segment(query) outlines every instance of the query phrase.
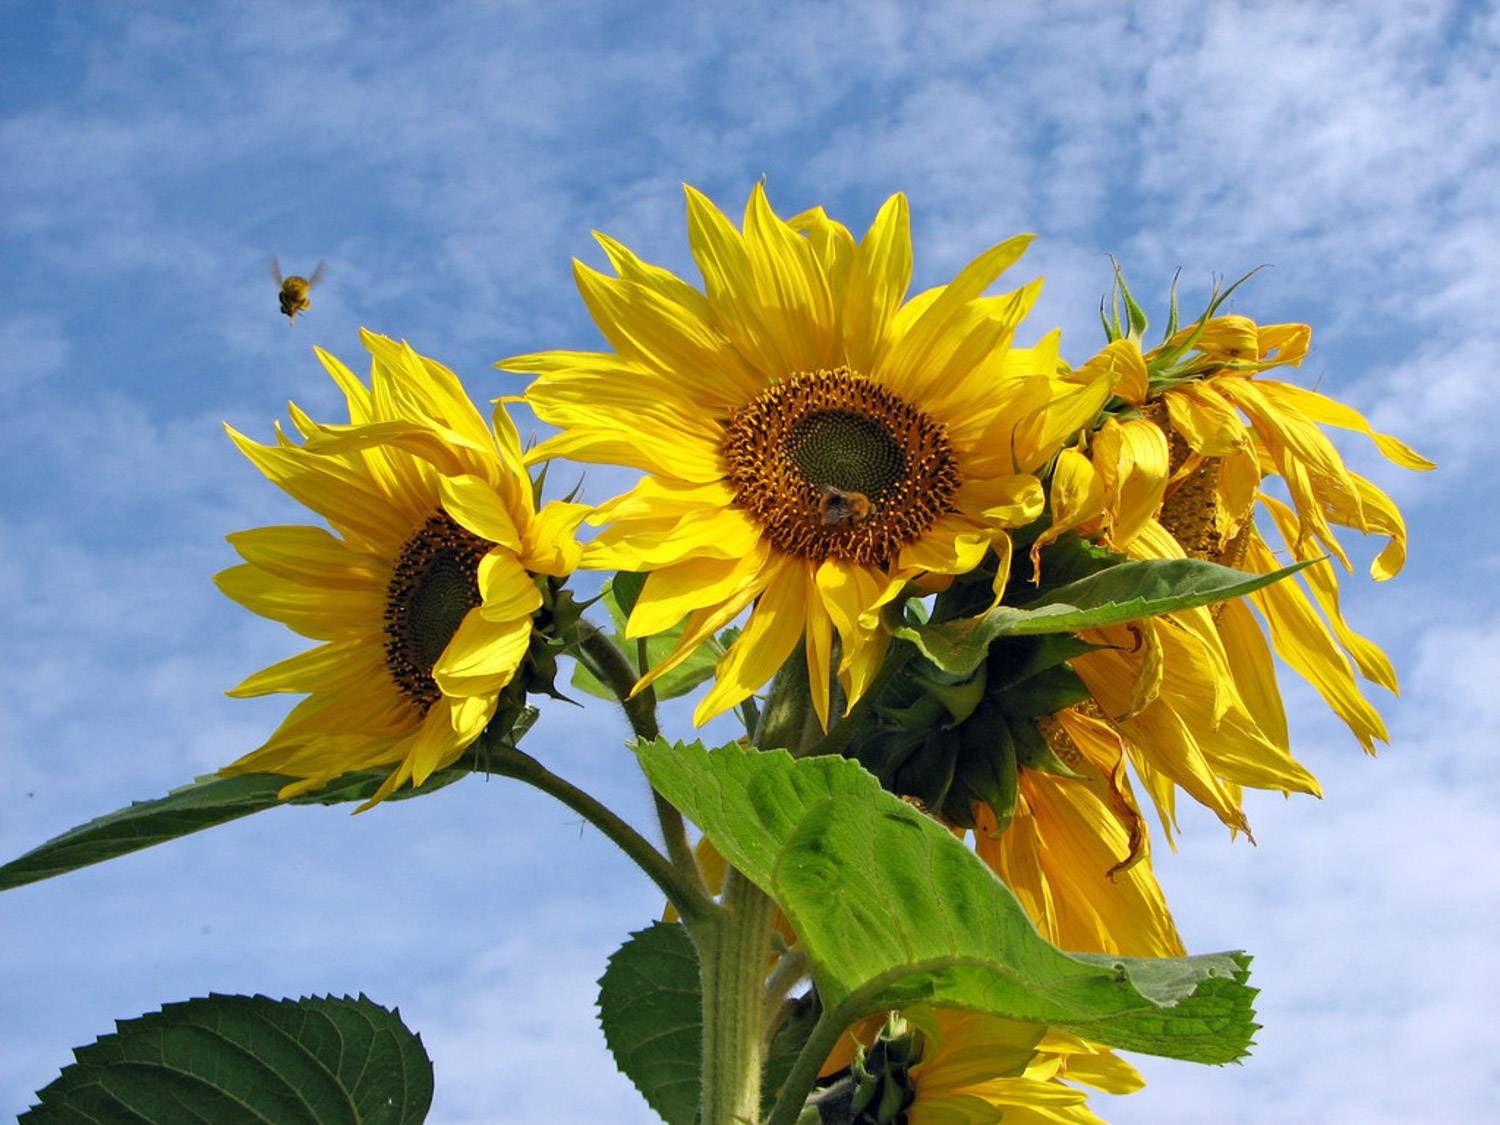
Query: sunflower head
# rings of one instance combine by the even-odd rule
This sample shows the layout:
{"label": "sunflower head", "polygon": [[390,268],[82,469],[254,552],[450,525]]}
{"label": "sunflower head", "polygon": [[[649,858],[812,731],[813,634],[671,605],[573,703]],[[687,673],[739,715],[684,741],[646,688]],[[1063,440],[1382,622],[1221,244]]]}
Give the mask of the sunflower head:
{"label": "sunflower head", "polygon": [[899,1013],[867,1019],[852,1029],[824,1066],[820,1092],[812,1100],[824,1125],[993,1125],[1004,1120],[1095,1121],[1085,1107],[1087,1095],[1067,1082],[1078,1082],[1114,1093],[1128,1093],[1144,1085],[1135,1070],[1103,1048],[1038,1024],[917,1004]]}
{"label": "sunflower head", "polygon": [[537,414],[563,431],[532,454],[629,465],[646,474],[632,492],[602,505],[590,519],[604,528],[584,554],[585,567],[649,573],[628,623],[629,636],[650,636],[683,623],[680,645],[644,679],[664,674],[746,610],[751,612],[741,635],[718,662],[715,684],[696,714],[700,723],[734,705],[766,683],[799,644],[804,645],[818,713],[826,725],[834,675],[852,706],[879,668],[890,639],[877,611],[913,580],[938,584],[976,569],[990,553],[1008,558],[1008,532],[1039,514],[1043,498],[1034,473],[1103,406],[1108,389],[1057,381],[1055,338],[1033,349],[1012,348],[1013,336],[1040,289],[1036,282],[999,297],[984,292],[1023,252],[1030,238],[1012,238],[979,255],[948,284],[907,299],[913,262],[906,200],[894,195],[861,240],[817,209],[783,221],[756,186],[740,229],[698,192],[687,189],[689,241],[704,282],[701,291],[601,235],[615,277],[576,264],[578,286],[612,353],[552,352],[506,359],[499,366],[537,376],[525,396]]}
{"label": "sunflower head", "polygon": [[[1358,411],[1315,391],[1269,377],[1275,368],[1296,368],[1309,352],[1312,331],[1300,323],[1262,325],[1243,315],[1220,315],[1220,307],[1241,281],[1214,295],[1198,320],[1180,328],[1174,287],[1167,333],[1158,346],[1142,351],[1146,317],[1117,273],[1113,315],[1105,319],[1107,346],[1068,380],[1112,379],[1114,397],[1092,436],[1089,457],[1103,484],[1095,513],[1109,544],[1138,558],[1191,557],[1267,574],[1284,564],[1276,555],[1311,564],[1304,572],[1250,596],[1265,623],[1264,631],[1244,606],[1227,602],[1212,611],[1222,638],[1206,638],[1241,664],[1238,691],[1265,737],[1285,749],[1286,723],[1267,647],[1310,682],[1368,750],[1388,738],[1382,718],[1359,690],[1357,675],[1395,692],[1395,672],[1382,650],[1351,629],[1342,617],[1334,561],[1353,570],[1337,528],[1388,537],[1369,569],[1378,582],[1394,577],[1405,563],[1407,534],[1401,511],[1380,487],[1349,469],[1326,429],[1346,429],[1367,435],[1386,458],[1407,469],[1426,470],[1435,466],[1395,438],[1375,431]],[[1267,478],[1277,478],[1278,489],[1265,488]],[[1284,488],[1289,504],[1274,494]]]}
{"label": "sunflower head", "polygon": [[296,440],[278,430],[276,445],[260,445],[230,429],[236,443],[270,479],[327,521],[330,530],[312,526],[268,527],[229,536],[244,561],[215,579],[230,598],[321,643],[251,677],[230,693],[241,697],[288,691],[307,694],[265,745],[220,772],[273,772],[298,778],[282,790],[283,797],[313,789],[353,770],[389,770],[370,804],[453,763],[486,730],[504,737],[524,711],[526,690],[551,690],[557,638],[577,622],[577,608],[560,585],[581,555],[571,533],[587,509],[556,501],[539,508],[514,427],[501,406],[490,429],[453,374],[405,345],[366,333],[363,338],[374,359],[369,387],[334,358],[318,353],[349,401],[348,424],[320,424],[292,406]]}

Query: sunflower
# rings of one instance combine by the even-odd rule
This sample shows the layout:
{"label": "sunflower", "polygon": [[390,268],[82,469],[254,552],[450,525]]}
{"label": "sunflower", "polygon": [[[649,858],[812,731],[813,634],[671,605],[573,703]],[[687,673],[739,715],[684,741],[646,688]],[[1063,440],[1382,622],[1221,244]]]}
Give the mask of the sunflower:
{"label": "sunflower", "polygon": [[1014,815],[1003,830],[989,806],[975,803],[974,850],[1017,897],[1039,932],[1051,943],[1067,950],[1139,957],[1178,957],[1186,953],[1151,864],[1147,828],[1134,800],[1124,768],[1125,754],[1119,734],[1103,722],[1069,708],[1044,723],[1046,737],[1081,775],[1072,778],[1032,769],[1020,769]]}
{"label": "sunflower", "polygon": [[1133,1093],[1145,1084],[1136,1070],[1106,1049],[1044,1025],[918,1004],[895,1015],[865,1019],[847,1034],[823,1066],[824,1087],[816,1097],[836,1118],[866,1125],[993,1125],[999,1121],[1054,1125],[1103,1125],[1086,1107],[1087,1093],[1067,1083],[1076,1082],[1115,1094]]}
{"label": "sunflower", "polygon": [[905,300],[912,269],[907,200],[893,195],[860,241],[818,209],[783,222],[757,185],[749,198],[742,233],[700,193],[687,188],[688,238],[705,283],[701,291],[598,235],[617,276],[611,278],[575,262],[576,283],[613,353],[551,352],[510,358],[497,366],[537,376],[525,397],[539,416],[564,431],[532,451],[533,459],[561,457],[631,466],[647,474],[632,491],[601,506],[589,519],[605,528],[585,551],[583,567],[650,573],[627,624],[628,636],[648,636],[687,620],[679,645],[641,684],[672,669],[707,638],[753,606],[742,633],[717,664],[716,681],[694,715],[700,724],[756,692],[803,642],[819,718],[827,724],[836,637],[838,674],[850,705],[868,688],[890,640],[875,610],[916,579],[935,584],[978,567],[990,551],[1008,558],[1010,529],[1039,515],[1044,497],[1035,473],[1068,436],[1095,417],[1107,397],[1106,387],[1063,384],[1010,349],[1013,333],[1039,293],[1039,281],[1002,296],[981,295],[1022,254],[1030,237],[1015,237],[979,255],[949,284]]}
{"label": "sunflower", "polygon": [[333,532],[314,526],[266,527],[228,537],[245,562],[216,576],[218,586],[229,598],[322,644],[251,676],[228,694],[242,698],[281,692],[308,693],[263,746],[220,771],[223,775],[266,771],[302,779],[281,789],[283,798],[320,786],[350,770],[394,767],[366,808],[407,781],[420,786],[433,772],[455,761],[495,716],[502,690],[510,685],[540,637],[535,623],[554,593],[543,578],[570,574],[582,552],[571,534],[587,510],[581,505],[552,502],[538,512],[516,431],[503,409],[497,409],[492,433],[450,371],[385,337],[361,334],[374,360],[368,389],[338,360],[320,350],[317,354],[348,399],[349,425],[321,425],[291,406],[301,444],[278,431],[276,445],[260,445],[229,428],[233,441],[270,480],[325,519]]}
{"label": "sunflower", "polygon": [[[1315,777],[1292,757],[1269,655],[1258,632],[1252,633],[1261,650],[1248,646],[1238,626],[1249,610],[1239,601],[1173,612],[1138,622],[1082,631],[1077,639],[1096,647],[1069,660],[1087,693],[1085,714],[1106,722],[1120,738],[1169,835],[1175,825],[1175,793],[1179,786],[1233,829],[1250,833],[1240,804],[1243,787],[1321,794]],[[1048,497],[1055,521],[1041,539],[1056,539],[1062,531],[1076,531],[1137,559],[1182,558],[1185,552],[1159,521],[1168,480],[1168,438],[1151,420],[1105,418],[1084,449],[1066,449],[1057,459]],[[1123,349],[1114,344],[1106,360],[1112,364]]]}
{"label": "sunflower", "polygon": [[[1319,560],[1297,575],[1248,596],[1269,631],[1270,645],[1247,605],[1238,601],[1216,606],[1199,638],[1216,646],[1238,696],[1264,735],[1283,749],[1286,744],[1286,720],[1274,677],[1270,649],[1312,684],[1368,751],[1389,738],[1380,716],[1359,690],[1355,673],[1395,693],[1399,685],[1383,651],[1347,626],[1340,609],[1336,571],[1326,556],[1353,570],[1333,527],[1385,535],[1389,541],[1370,566],[1373,579],[1384,582],[1400,571],[1406,554],[1406,526],[1395,503],[1374,484],[1349,470],[1321,426],[1364,432],[1387,459],[1407,469],[1426,470],[1435,466],[1393,437],[1375,432],[1358,412],[1316,392],[1261,376],[1273,367],[1298,367],[1307,353],[1312,331],[1302,324],[1259,325],[1244,316],[1212,316],[1221,296],[1198,323],[1169,335],[1162,345],[1142,355],[1138,339],[1145,320],[1137,320],[1090,362],[1067,377],[1084,386],[1113,378],[1117,407],[1094,436],[1090,456],[1108,501],[1079,503],[1078,522],[1098,517],[1107,543],[1138,558],[1196,557],[1263,574],[1283,566],[1255,513],[1260,506],[1276,539],[1293,561]],[[1291,501],[1290,506],[1262,489],[1266,477],[1278,477]]]}

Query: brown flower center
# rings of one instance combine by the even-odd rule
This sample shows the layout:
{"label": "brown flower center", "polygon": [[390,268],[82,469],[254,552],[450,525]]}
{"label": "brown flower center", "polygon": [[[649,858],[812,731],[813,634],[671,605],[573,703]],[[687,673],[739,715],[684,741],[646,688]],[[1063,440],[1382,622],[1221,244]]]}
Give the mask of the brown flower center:
{"label": "brown flower center", "polygon": [[961,480],[944,427],[869,378],[841,369],[798,374],[773,384],[735,412],[728,422],[723,447],[737,504],[764,525],[772,545],[815,562],[831,557],[884,566],[902,545],[918,540],[948,510]]}
{"label": "brown flower center", "polygon": [[442,695],[432,675],[432,669],[470,609],[482,604],[477,578],[478,564],[494,545],[464,529],[443,512],[436,513],[403,545],[388,587],[385,620],[387,666],[399,690],[423,713]]}

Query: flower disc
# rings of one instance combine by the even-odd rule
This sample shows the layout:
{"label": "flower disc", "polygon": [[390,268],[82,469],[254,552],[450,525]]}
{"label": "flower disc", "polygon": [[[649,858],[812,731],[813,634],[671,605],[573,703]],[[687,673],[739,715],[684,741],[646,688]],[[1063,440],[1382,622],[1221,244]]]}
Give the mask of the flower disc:
{"label": "flower disc", "polygon": [[424,713],[442,694],[431,672],[470,609],[482,604],[477,575],[479,563],[495,544],[474,536],[442,511],[433,515],[401,548],[388,589],[385,620],[387,666],[400,691]]}
{"label": "flower disc", "polygon": [[727,426],[723,449],[736,502],[764,525],[770,542],[785,552],[814,561],[835,558],[884,567],[903,544],[918,540],[950,506],[960,484],[956,462],[942,426],[886,389],[843,368],[799,375],[771,385],[736,412]]}

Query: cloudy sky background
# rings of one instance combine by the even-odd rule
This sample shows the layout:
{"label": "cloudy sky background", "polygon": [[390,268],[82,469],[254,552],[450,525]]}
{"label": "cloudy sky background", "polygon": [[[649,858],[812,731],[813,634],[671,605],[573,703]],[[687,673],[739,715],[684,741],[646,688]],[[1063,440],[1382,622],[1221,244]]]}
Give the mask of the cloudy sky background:
{"label": "cloudy sky background", "polygon": [[[1186,309],[1199,306],[1213,279],[1271,263],[1234,302],[1256,320],[1312,323],[1316,349],[1297,378],[1359,408],[1442,465],[1424,476],[1388,467],[1364,440],[1343,442],[1350,463],[1398,498],[1412,530],[1411,564],[1379,589],[1361,572],[1345,582],[1348,617],[1394,657],[1404,694],[1380,699],[1393,744],[1372,762],[1310,692],[1286,684],[1296,751],[1324,783],[1324,801],[1250,794],[1254,848],[1191,806],[1175,856],[1157,841],[1157,867],[1190,950],[1250,949],[1264,1027],[1252,1059],[1225,1070],[1140,1059],[1148,1089],[1092,1104],[1110,1122],[1481,1122],[1500,1097],[1492,1008],[1500,998],[1500,789],[1496,783],[1500,625],[1490,405],[1500,370],[1494,295],[1500,291],[1500,18],[1493,3],[822,4],[656,5],[50,4],[11,0],[0,11],[0,467],[0,856],[10,858],[75,824],[211,771],[259,745],[287,703],[227,700],[221,692],[302,643],[221,598],[209,579],[236,560],[222,536],[241,528],[307,519],[229,445],[222,421],[266,441],[288,398],[331,421],[342,404],[310,351],[319,344],[365,371],[359,326],[402,338],[455,369],[479,400],[522,389],[490,364],[534,348],[599,346],[569,275],[573,255],[599,265],[592,228],[691,278],[680,183],[693,183],[735,215],[758,178],[783,216],[819,204],[860,234],[891,191],[911,197],[918,289],[945,281],[977,252],[1023,229],[1040,235],[1018,272],[1048,281],[1022,337],[1062,326],[1065,353],[1079,363],[1101,342],[1095,312],[1115,254],[1154,314],[1178,266]],[[652,1120],[607,1055],[591,1015],[595,981],[614,946],[660,910],[652,887],[578,818],[519,785],[476,779],[352,819],[339,810],[283,809],[0,897],[0,1116],[20,1112],[80,1045],[144,1010],[207,992],[365,993],[400,1010],[436,1060],[433,1124]],[[625,726],[604,706],[549,711],[527,749],[643,824],[647,793],[619,744]],[[264,265],[273,251],[290,273],[329,263],[310,313],[289,331]],[[607,499],[612,478],[591,471],[587,499]]]}

